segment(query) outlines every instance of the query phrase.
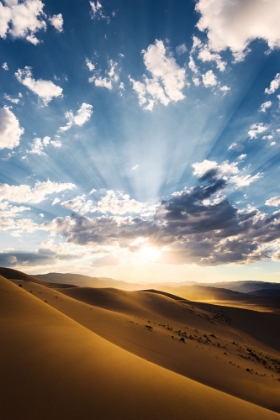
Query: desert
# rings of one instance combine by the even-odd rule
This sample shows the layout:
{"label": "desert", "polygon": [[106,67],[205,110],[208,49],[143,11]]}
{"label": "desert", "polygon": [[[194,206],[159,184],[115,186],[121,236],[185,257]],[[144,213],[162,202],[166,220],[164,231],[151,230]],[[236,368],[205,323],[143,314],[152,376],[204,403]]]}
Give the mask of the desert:
{"label": "desert", "polygon": [[1,410],[3,419],[74,419],[78,418],[149,419],[189,418],[194,419],[276,419],[280,418],[279,392],[280,374],[280,359],[279,314],[190,301],[160,290],[126,291],[114,288],[94,288],[52,283],[14,270],[1,268],[0,288],[1,336]]}

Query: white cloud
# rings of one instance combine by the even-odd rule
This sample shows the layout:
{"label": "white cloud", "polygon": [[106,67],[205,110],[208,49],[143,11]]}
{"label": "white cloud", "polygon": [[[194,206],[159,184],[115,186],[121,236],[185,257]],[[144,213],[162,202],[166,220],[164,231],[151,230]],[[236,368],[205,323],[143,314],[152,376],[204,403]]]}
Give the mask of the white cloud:
{"label": "white cloud", "polygon": [[81,195],[76,197],[72,199],[61,203],[62,206],[82,215],[89,213],[93,213],[98,212],[105,214],[110,213],[117,215],[123,215],[127,213],[143,213],[147,214],[154,210],[154,206],[149,206],[145,203],[141,203],[134,199],[131,199],[129,195],[118,191],[108,190],[105,194],[95,205],[92,200],[87,200],[85,195]]}
{"label": "white cloud", "polygon": [[245,187],[243,186],[248,186],[253,182],[262,177],[262,173],[258,173],[254,176],[248,175],[240,175],[241,172],[238,167],[238,162],[234,162],[230,163],[227,161],[222,162],[220,165],[215,161],[204,160],[203,162],[198,162],[193,164],[192,166],[194,169],[194,175],[201,177],[205,176],[207,173],[211,173],[213,171],[214,176],[217,178],[222,178],[233,184],[238,188]]}
{"label": "white cloud", "polygon": [[225,93],[231,90],[231,88],[226,85],[225,85],[221,87],[220,86],[220,90]]}
{"label": "white cloud", "polygon": [[169,54],[164,45],[162,41],[156,40],[155,44],[151,44],[146,51],[144,50],[142,51],[144,59],[144,63],[147,69],[152,75],[153,79],[161,81],[164,88],[165,93],[172,101],[176,101],[184,99],[184,95],[182,94],[182,90],[185,85],[185,69],[180,67],[176,62],[174,58]]}
{"label": "white cloud", "polygon": [[[108,89],[111,90],[113,89],[113,84],[118,82],[119,80],[119,75],[117,69],[118,63],[112,60],[108,60],[108,68],[105,73],[105,77],[101,77],[99,71],[96,71],[89,79],[89,83],[93,83],[98,87],[103,87]],[[92,63],[88,60],[86,63],[90,71],[93,71],[95,68]]]}
{"label": "white cloud", "polygon": [[262,133],[268,129],[268,126],[262,123],[255,123],[250,126],[250,130],[248,132],[248,136],[252,139],[257,138],[255,137],[259,136],[257,135]]}
{"label": "white cloud", "polygon": [[[148,93],[146,85],[143,83],[135,80],[129,76],[129,79],[132,84],[132,87],[134,91],[138,94],[138,101],[140,106],[142,106],[147,110],[152,110],[154,106],[155,103],[155,99],[150,98],[152,97],[147,97]],[[161,89],[162,93],[163,91],[162,87]],[[167,103],[166,104],[170,103],[168,102],[166,98]],[[165,98],[165,96],[163,92],[164,98]]]}
{"label": "white cloud", "polygon": [[22,206],[13,206],[6,201],[0,201],[0,218],[9,218],[18,216],[18,214],[28,210],[30,210],[30,208]]}
{"label": "white cloud", "polygon": [[280,73],[278,73],[274,76],[276,77],[271,81],[270,86],[270,87],[265,89],[265,93],[270,94],[272,94],[279,88],[280,84]]}
{"label": "white cloud", "polygon": [[35,45],[40,42],[35,35],[39,30],[46,30],[47,25],[44,19],[46,16],[43,11],[44,5],[41,0],[25,0],[20,3],[18,0],[6,1],[4,6],[0,1],[0,37],[5,39],[9,34],[14,38],[24,38]]}
{"label": "white cloud", "polygon": [[90,71],[93,71],[95,69],[95,65],[87,58],[86,59],[86,64]]}
{"label": "white cloud", "polygon": [[121,214],[130,213],[139,213],[146,209],[146,205],[143,203],[141,203],[134,199],[131,199],[129,195],[121,192],[115,192],[111,190],[106,192],[106,196],[99,201],[97,205],[97,210],[103,213]]}
{"label": "white cloud", "polygon": [[58,97],[63,97],[62,92],[63,92],[62,88],[56,85],[51,81],[44,80],[40,79],[36,80],[32,78],[32,72],[30,67],[27,66],[23,69],[19,69],[15,74],[18,81],[40,97],[43,101],[44,105],[47,105],[53,98]]}
{"label": "white cloud", "polygon": [[0,149],[9,148],[7,149],[12,149],[19,145],[21,135],[24,133],[24,129],[20,126],[19,121],[10,109],[6,106],[2,107],[4,108],[0,108]]}
{"label": "white cloud", "polygon": [[81,107],[80,107],[77,112],[75,116],[72,111],[65,112],[65,116],[68,121],[66,125],[67,126],[60,127],[60,131],[66,131],[70,129],[73,125],[81,126],[85,124],[90,118],[93,112],[92,108],[93,109],[92,105],[86,103],[82,103]]}
{"label": "white cloud", "polygon": [[52,206],[57,204],[61,201],[60,200],[59,198],[55,198],[52,203]]}
{"label": "white cloud", "polygon": [[263,136],[262,139],[265,140],[272,140],[273,139],[273,135],[270,134],[270,135]]}
{"label": "white cloud", "polygon": [[242,154],[239,156],[238,157],[237,159],[240,161],[243,161],[247,156],[247,154]]}
{"label": "white cloud", "polygon": [[199,51],[198,58],[199,59],[203,62],[209,62],[213,61],[215,62],[217,67],[220,71],[224,71],[226,68],[226,62],[224,61],[222,61],[221,56],[217,53],[212,53],[207,46],[203,46],[203,48]]}
{"label": "white cloud", "polygon": [[236,0],[232,1],[224,0],[198,0],[195,8],[201,15],[197,26],[199,30],[207,33],[209,47],[213,51],[219,52],[229,48],[233,53],[237,60],[243,59],[246,54],[248,45],[255,39],[262,39],[267,42],[270,49],[272,49],[280,46],[280,34],[279,30],[280,10],[280,4],[278,0]]}
{"label": "white cloud", "polygon": [[80,195],[82,196],[78,196],[73,199],[66,201],[62,202],[61,205],[66,208],[70,209],[75,212],[79,213],[83,215],[89,212],[94,212],[95,210],[95,206],[94,206],[92,201],[90,200],[86,200],[86,196],[84,195]]}
{"label": "white cloud", "polygon": [[191,164],[194,169],[194,175],[201,177],[207,173],[208,172],[213,170],[217,171],[220,175],[224,175],[235,174],[239,172],[237,165],[239,165],[235,162],[230,163],[227,161],[225,161],[220,165],[215,161],[204,160],[204,161]]}
{"label": "white cloud", "polygon": [[191,48],[191,53],[197,50],[198,48],[199,50],[201,46],[202,48],[202,44],[203,45],[201,41],[198,37],[194,36],[192,38],[193,42],[192,49]]}
{"label": "white cloud", "polygon": [[97,77],[93,77],[89,79],[89,81],[90,83],[94,81],[95,86],[99,87],[103,87],[109,90],[113,90],[111,89],[113,88],[112,81],[107,78]]}
{"label": "white cloud", "polygon": [[5,62],[2,64],[2,68],[6,71],[10,70],[9,69],[7,62]]}
{"label": "white cloud", "polygon": [[20,101],[20,99],[18,98],[13,98],[9,95],[5,94],[3,95],[4,99],[5,99],[14,104],[18,104]]}
{"label": "white cloud", "polygon": [[228,147],[228,150],[235,150],[239,152],[243,150],[244,149],[244,145],[242,143],[238,143],[234,142]]}
{"label": "white cloud", "polygon": [[28,153],[33,154],[41,155],[45,155],[44,146],[42,140],[39,138],[35,138],[31,146],[30,152],[29,150]]}
{"label": "white cloud", "polygon": [[253,176],[249,175],[241,176],[234,176],[229,180],[235,184],[237,188],[242,188],[240,187],[248,186],[255,181],[261,178],[264,175],[261,173],[257,173],[257,174]]}
{"label": "white cloud", "polygon": [[166,106],[172,101],[176,102],[185,98],[185,97],[182,91],[186,84],[186,78],[185,69],[180,67],[169,51],[165,48],[164,43],[160,40],[156,40],[155,43],[150,45],[147,50],[142,51],[144,63],[152,77],[150,79],[144,74],[144,83],[137,81],[130,77],[129,78],[132,84],[133,89],[137,92],[140,105],[149,110],[152,110],[155,103],[161,103]]}
{"label": "white cloud", "polygon": [[276,207],[280,205],[280,196],[275,196],[268,200],[266,200],[265,205],[269,206],[273,207],[272,206]]}
{"label": "white cloud", "polygon": [[187,52],[187,48],[185,43],[182,44],[176,47],[176,51],[177,55],[182,55],[186,53]]}
{"label": "white cloud", "polygon": [[50,24],[55,27],[55,29],[59,32],[63,32],[63,18],[61,12],[60,14],[54,15],[51,17],[49,19]]}
{"label": "white cloud", "polygon": [[202,78],[204,86],[208,88],[209,87],[217,85],[217,79],[215,75],[211,69],[204,74],[203,73]]}
{"label": "white cloud", "polygon": [[91,18],[94,20],[101,20],[105,19],[107,22],[108,23],[110,22],[110,18],[104,14],[103,9],[103,7],[100,1],[97,0],[96,2],[92,1],[89,2],[91,7]]}
{"label": "white cloud", "polygon": [[69,183],[58,183],[47,180],[49,181],[42,182],[38,181],[33,188],[28,185],[24,185],[14,186],[6,184],[0,184],[0,201],[6,200],[11,202],[20,203],[38,203],[46,199],[48,195],[51,195],[55,193],[58,193],[76,188],[75,184]]}
{"label": "white cloud", "polygon": [[31,43],[36,46],[37,45],[40,43],[40,40],[36,37],[33,35],[28,35],[27,37],[26,35],[26,40],[30,42]]}
{"label": "white cloud", "polygon": [[190,56],[188,66],[190,68],[193,73],[198,74],[199,72],[197,65],[196,65],[194,60],[191,54]]}
{"label": "white cloud", "polygon": [[195,77],[192,79],[192,80],[195,86],[199,86],[200,85],[200,81],[199,78]]}
{"label": "white cloud", "polygon": [[1,218],[0,219],[0,230],[3,231],[13,230],[14,232],[11,236],[18,237],[19,237],[21,232],[25,231],[26,232],[34,232],[38,230],[48,230],[48,228],[42,225],[39,225],[32,221],[32,220],[24,218],[18,220],[10,217],[5,218],[5,217]]}
{"label": "white cloud", "polygon": [[92,11],[93,17],[101,11],[102,7],[101,3],[97,0],[96,2],[93,1],[92,3],[90,0],[90,5],[92,9]]}
{"label": "white cloud", "polygon": [[61,146],[61,142],[58,140],[51,140],[51,138],[49,136],[45,136],[43,139],[39,138],[35,138],[32,143],[31,148],[27,153],[41,155],[46,155],[46,149],[48,146],[52,146],[56,148],[62,147]]}
{"label": "white cloud", "polygon": [[266,110],[272,106],[272,102],[271,101],[268,101],[264,102],[262,105],[261,103],[260,112],[266,112]]}

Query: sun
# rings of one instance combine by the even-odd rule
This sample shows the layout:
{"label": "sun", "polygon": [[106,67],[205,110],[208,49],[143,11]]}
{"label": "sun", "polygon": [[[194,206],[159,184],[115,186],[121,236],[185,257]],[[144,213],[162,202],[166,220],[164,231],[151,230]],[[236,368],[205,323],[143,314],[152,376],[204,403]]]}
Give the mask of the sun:
{"label": "sun", "polygon": [[147,262],[151,262],[155,261],[159,258],[160,254],[160,252],[158,248],[151,246],[147,245],[143,245],[145,246],[142,246],[138,253],[139,256],[142,261]]}

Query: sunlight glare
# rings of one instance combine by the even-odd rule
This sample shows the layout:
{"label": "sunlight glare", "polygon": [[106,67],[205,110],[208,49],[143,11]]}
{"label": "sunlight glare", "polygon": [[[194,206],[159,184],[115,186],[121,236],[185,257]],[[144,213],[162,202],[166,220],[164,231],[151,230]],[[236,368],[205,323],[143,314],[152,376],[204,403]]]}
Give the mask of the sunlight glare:
{"label": "sunlight glare", "polygon": [[158,248],[151,246],[145,245],[139,250],[138,254],[142,261],[145,262],[151,262],[155,261],[159,258],[160,254],[160,252]]}

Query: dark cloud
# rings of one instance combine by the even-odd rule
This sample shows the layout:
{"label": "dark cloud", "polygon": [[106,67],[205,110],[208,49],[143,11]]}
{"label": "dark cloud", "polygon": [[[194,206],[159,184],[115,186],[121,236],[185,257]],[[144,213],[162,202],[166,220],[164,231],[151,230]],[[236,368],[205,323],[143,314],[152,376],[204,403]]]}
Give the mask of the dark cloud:
{"label": "dark cloud", "polygon": [[14,267],[24,265],[26,266],[43,265],[55,264],[58,260],[70,260],[74,259],[73,255],[58,255],[54,252],[50,250],[46,249],[41,249],[36,252],[25,252],[15,251],[0,253],[0,266],[10,267]]}
{"label": "dark cloud", "polygon": [[213,171],[209,171],[201,180],[202,184],[189,190],[176,193],[169,201],[163,201],[157,208],[153,219],[136,218],[128,217],[106,216],[91,218],[75,214],[70,217],[55,219],[52,223],[52,229],[63,234],[69,242],[82,245],[90,244],[107,245],[118,245],[129,249],[133,252],[135,247],[130,242],[139,237],[146,238],[150,244],[163,249],[162,256],[162,262],[169,262],[177,264],[194,263],[201,265],[214,265],[232,263],[242,264],[255,262],[272,256],[275,251],[273,244],[275,240],[280,238],[280,212],[268,216],[256,209],[248,208],[240,210],[227,198],[221,195],[226,185],[226,181],[222,179],[217,179]]}
{"label": "dark cloud", "polygon": [[130,241],[136,237],[150,237],[157,228],[153,221],[144,220],[139,217],[134,218],[128,217],[121,218],[113,216],[106,216],[90,218],[88,217],[75,214],[72,214],[71,217],[62,218],[58,218],[53,221],[52,224],[55,230],[64,234],[69,242],[82,245],[93,243],[104,245],[111,245],[117,242],[124,246]]}

